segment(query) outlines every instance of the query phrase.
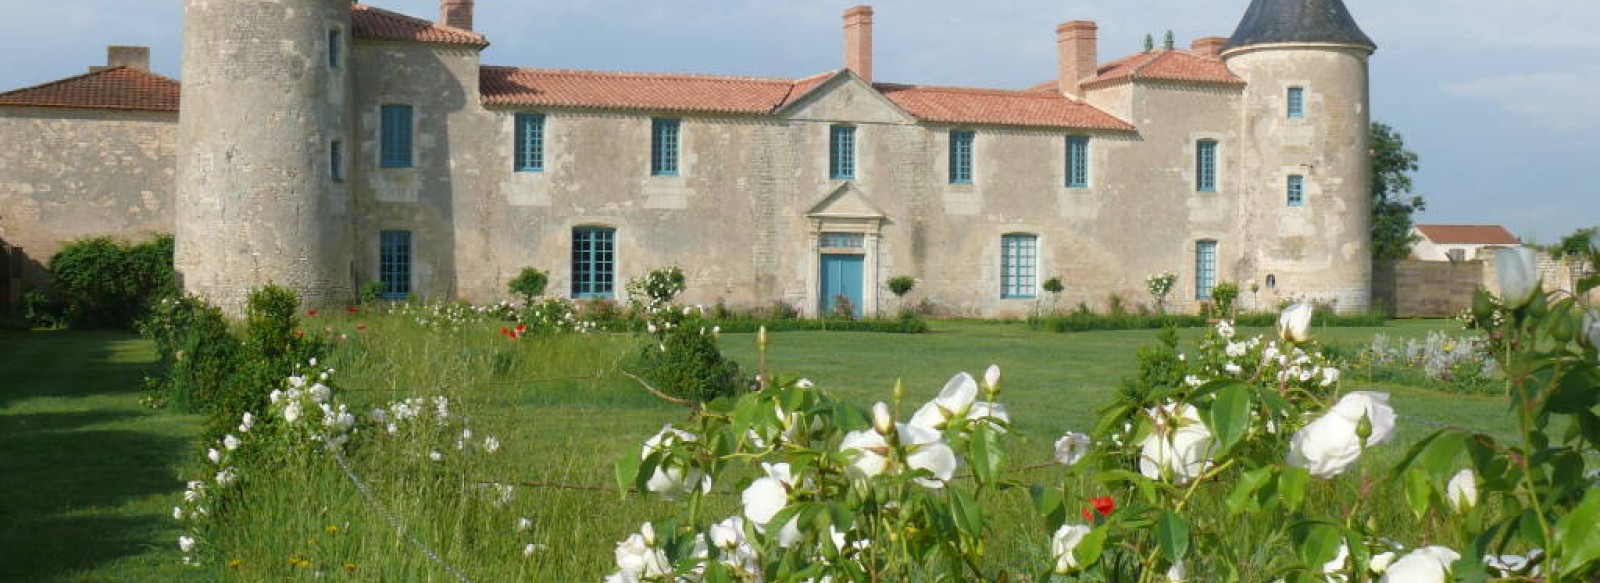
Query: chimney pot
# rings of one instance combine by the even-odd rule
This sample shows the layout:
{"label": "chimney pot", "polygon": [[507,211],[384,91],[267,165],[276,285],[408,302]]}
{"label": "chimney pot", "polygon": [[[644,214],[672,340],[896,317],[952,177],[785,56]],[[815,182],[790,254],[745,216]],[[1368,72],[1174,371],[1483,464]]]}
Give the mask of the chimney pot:
{"label": "chimney pot", "polygon": [[474,20],[474,0],[440,0],[440,14],[437,24],[467,30],[473,30]]}
{"label": "chimney pot", "polygon": [[872,31],[874,11],[869,5],[858,5],[848,9],[843,13],[844,27],[844,66],[869,83],[873,82],[872,68],[873,64]]}
{"label": "chimney pot", "polygon": [[1199,38],[1194,40],[1191,45],[1192,52],[1200,56],[1207,57],[1219,57],[1223,48],[1226,44],[1228,39],[1224,37],[1217,37],[1216,36]]}
{"label": "chimney pot", "polygon": [[150,48],[141,46],[109,46],[107,50],[107,68],[126,67],[149,71],[150,66]]}
{"label": "chimney pot", "polygon": [[1080,99],[1084,96],[1082,82],[1095,76],[1098,68],[1097,47],[1097,25],[1092,21],[1070,21],[1057,26],[1058,46],[1058,89],[1064,95]]}

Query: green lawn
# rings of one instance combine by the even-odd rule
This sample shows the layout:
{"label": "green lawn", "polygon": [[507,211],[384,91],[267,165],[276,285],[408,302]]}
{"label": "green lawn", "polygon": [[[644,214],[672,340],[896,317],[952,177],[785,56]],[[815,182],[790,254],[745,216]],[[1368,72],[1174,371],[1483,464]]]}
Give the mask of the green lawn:
{"label": "green lawn", "polygon": [[[24,581],[283,579],[285,556],[304,554],[310,540],[323,540],[327,570],[358,580],[445,579],[386,527],[337,472],[327,471],[318,484],[275,484],[260,499],[293,499],[253,510],[212,546],[226,553],[201,570],[176,568],[178,531],[169,514],[197,457],[199,418],[139,407],[139,379],[153,357],[148,344],[125,334],[37,333],[0,335],[0,370],[5,370],[0,412],[1,485],[10,502],[0,514],[0,579]],[[451,395],[456,409],[471,416],[478,435],[496,435],[505,445],[499,455],[466,468],[473,480],[522,483],[510,508],[483,510],[483,524],[510,524],[510,517],[530,517],[537,525],[531,534],[500,527],[479,537],[460,537],[461,523],[428,524],[425,507],[409,518],[420,537],[478,580],[594,580],[610,569],[613,545],[645,520],[673,515],[676,507],[636,495],[621,501],[610,489],[613,460],[634,451],[664,423],[688,423],[686,411],[655,400],[614,370],[637,346],[631,337],[601,334],[573,339],[506,341],[488,328],[426,334],[408,320],[362,316],[369,328],[330,359],[339,370],[334,383],[355,409],[410,396]],[[1054,439],[1067,430],[1086,431],[1121,379],[1132,372],[1137,348],[1154,342],[1155,331],[1052,334],[1032,331],[1019,324],[936,322],[931,333],[919,335],[807,332],[774,333],[770,361],[773,373],[805,377],[863,406],[888,398],[895,379],[904,379],[913,404],[931,398],[951,375],[963,370],[978,374],[991,362],[1004,369],[1002,398],[1016,423],[1010,450],[1017,465],[1048,460]],[[1344,388],[1392,391],[1407,441],[1442,422],[1504,431],[1510,426],[1499,399],[1460,396],[1363,381],[1360,371],[1346,371]],[[1008,500],[998,523],[1018,525],[995,540],[1003,561],[1035,564],[1048,533],[1036,533],[1025,499]],[[1338,346],[1362,346],[1379,332],[1402,338],[1455,327],[1451,322],[1396,322],[1382,329],[1322,329],[1322,340]],[[723,348],[749,369],[755,366],[754,334],[726,334]],[[403,484],[373,485],[393,505],[415,497]],[[360,544],[320,534],[325,526],[338,524],[351,533],[371,533]],[[524,560],[519,550],[530,541],[553,549]],[[1392,461],[1405,447],[1398,443],[1372,462]],[[352,322],[340,315],[326,324],[354,333]],[[1202,331],[1186,330],[1181,337],[1190,344]],[[220,563],[240,561],[232,574]]]}
{"label": "green lawn", "polygon": [[149,343],[122,332],[0,332],[0,487],[6,502],[0,505],[0,581],[174,581],[186,574],[175,568],[178,531],[170,515],[175,496],[183,489],[177,471],[189,461],[200,418],[147,409],[139,404],[140,381],[156,357]]}

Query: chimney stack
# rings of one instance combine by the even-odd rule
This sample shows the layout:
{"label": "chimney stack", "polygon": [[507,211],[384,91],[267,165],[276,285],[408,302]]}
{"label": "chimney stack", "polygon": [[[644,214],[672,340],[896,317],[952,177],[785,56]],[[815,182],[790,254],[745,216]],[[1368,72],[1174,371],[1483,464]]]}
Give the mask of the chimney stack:
{"label": "chimney stack", "polygon": [[1058,26],[1058,67],[1059,75],[1058,84],[1060,93],[1080,100],[1084,94],[1080,82],[1096,76],[1098,67],[1097,52],[1097,25],[1091,21],[1069,21]]}
{"label": "chimney stack", "polygon": [[108,46],[107,51],[107,63],[106,68],[126,67],[148,71],[150,67],[150,48],[141,46]]}
{"label": "chimney stack", "polygon": [[872,45],[872,25],[873,9],[866,5],[859,5],[848,9],[843,13],[844,27],[844,55],[845,67],[869,83],[873,82],[872,69],[873,52]]}
{"label": "chimney stack", "polygon": [[437,23],[441,25],[468,30],[473,30],[474,10],[474,0],[440,0],[440,15]]}
{"label": "chimney stack", "polygon": [[1200,38],[1193,40],[1191,46],[1192,52],[1199,56],[1211,58],[1215,58],[1219,57],[1223,48],[1226,44],[1228,39],[1224,37],[1213,37]]}

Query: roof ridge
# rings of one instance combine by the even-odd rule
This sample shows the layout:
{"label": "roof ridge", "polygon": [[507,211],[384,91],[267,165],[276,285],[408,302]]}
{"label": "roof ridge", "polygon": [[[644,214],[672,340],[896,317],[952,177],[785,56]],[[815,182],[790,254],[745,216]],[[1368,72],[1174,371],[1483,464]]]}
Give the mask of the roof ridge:
{"label": "roof ridge", "polygon": [[1013,96],[1038,98],[1061,97],[1055,92],[1037,89],[1012,89],[973,87],[891,83],[873,83],[874,88],[881,89],[887,88],[899,90],[912,89],[936,92]]}
{"label": "roof ridge", "polygon": [[800,79],[791,79],[775,77],[765,77],[709,74],[630,71],[609,71],[554,68],[506,66],[502,65],[482,65],[482,69],[503,69],[513,71],[523,71],[547,74],[570,75],[603,76],[616,78],[657,79],[674,79],[743,82],[752,82],[794,85],[824,75],[818,75]]}
{"label": "roof ridge", "polygon": [[381,16],[390,17],[406,21],[412,24],[440,29],[444,31],[458,33],[472,37],[481,42],[488,43],[487,36],[481,32],[457,27],[387,9],[366,4],[356,3],[351,5],[351,11],[358,11],[371,12]]}

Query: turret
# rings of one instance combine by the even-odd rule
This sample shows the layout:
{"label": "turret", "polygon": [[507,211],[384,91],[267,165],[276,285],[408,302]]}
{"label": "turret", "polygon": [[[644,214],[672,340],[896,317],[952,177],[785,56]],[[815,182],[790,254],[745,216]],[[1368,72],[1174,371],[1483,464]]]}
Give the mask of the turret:
{"label": "turret", "polygon": [[1341,0],[1254,0],[1221,53],[1229,68],[1247,83],[1241,103],[1243,149],[1241,156],[1243,229],[1254,273],[1246,276],[1261,286],[1260,303],[1271,306],[1275,299],[1302,298],[1334,303],[1343,312],[1368,310],[1371,296],[1371,167],[1368,145],[1369,108],[1367,59],[1377,47],[1360,29]]}
{"label": "turret", "polygon": [[184,288],[238,316],[249,291],[271,283],[295,289],[311,307],[352,301],[348,199],[343,183],[348,145],[348,62],[352,0],[185,0],[182,75],[184,84],[178,132],[176,266]]}

